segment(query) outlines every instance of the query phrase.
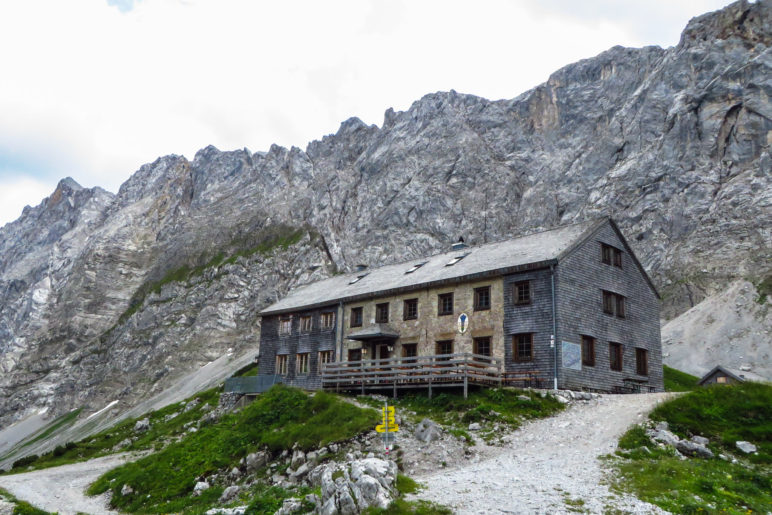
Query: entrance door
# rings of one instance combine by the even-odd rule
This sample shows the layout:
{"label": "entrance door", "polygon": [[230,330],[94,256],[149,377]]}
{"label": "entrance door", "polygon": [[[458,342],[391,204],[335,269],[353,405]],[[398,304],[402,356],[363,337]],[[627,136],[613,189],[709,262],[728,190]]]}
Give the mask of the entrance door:
{"label": "entrance door", "polygon": [[376,359],[390,359],[389,345],[387,344],[376,344]]}
{"label": "entrance door", "polygon": [[[348,362],[350,363],[354,361],[359,362],[357,361],[361,361],[362,357],[362,353],[361,349],[349,349],[348,352]],[[360,366],[358,365],[351,365],[351,364],[348,366]]]}

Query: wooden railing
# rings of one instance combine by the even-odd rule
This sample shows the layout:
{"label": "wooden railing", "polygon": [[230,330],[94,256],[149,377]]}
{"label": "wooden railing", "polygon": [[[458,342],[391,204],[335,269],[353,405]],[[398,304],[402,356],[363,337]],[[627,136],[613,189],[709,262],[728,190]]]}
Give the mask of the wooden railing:
{"label": "wooden railing", "polygon": [[365,390],[393,388],[394,392],[399,388],[429,387],[430,396],[432,387],[463,386],[465,397],[469,383],[492,386],[502,386],[504,378],[502,371],[502,360],[488,356],[466,353],[341,362],[323,364],[321,375],[323,388],[339,390],[360,390],[363,394]]}

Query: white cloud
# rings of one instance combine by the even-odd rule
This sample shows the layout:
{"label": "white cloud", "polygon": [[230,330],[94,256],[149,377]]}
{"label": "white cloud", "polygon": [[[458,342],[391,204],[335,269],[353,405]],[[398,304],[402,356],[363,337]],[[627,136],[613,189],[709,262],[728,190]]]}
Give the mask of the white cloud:
{"label": "white cloud", "polygon": [[[113,191],[143,163],[172,152],[190,157],[201,147],[267,149],[271,143],[300,146],[335,130],[343,119],[357,115],[366,122],[380,124],[387,107],[403,110],[427,92],[453,89],[490,98],[510,98],[539,83],[560,66],[598,53],[614,45],[676,44],[681,29],[689,17],[720,6],[721,1],[701,0],[689,8],[670,8],[665,0],[626,2],[627,12],[604,0],[589,2],[585,10],[577,10],[575,2],[447,1],[340,0],[325,2],[310,0],[262,2],[227,0],[142,0],[126,13],[104,1],[33,0],[0,4],[0,65],[3,72],[0,88],[0,170],[5,152],[33,164],[40,176],[53,181],[68,174],[86,186],[99,185]],[[665,40],[644,40],[652,34],[637,28],[644,13],[652,14],[645,22],[674,28]],[[38,204],[40,196],[28,198],[25,203]],[[0,216],[0,224],[19,215]],[[17,196],[38,193],[19,190]]]}

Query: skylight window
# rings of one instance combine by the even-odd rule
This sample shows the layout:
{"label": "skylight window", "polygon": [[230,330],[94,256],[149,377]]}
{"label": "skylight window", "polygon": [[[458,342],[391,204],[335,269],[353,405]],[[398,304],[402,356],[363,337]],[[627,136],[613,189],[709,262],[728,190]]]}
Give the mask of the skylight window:
{"label": "skylight window", "polygon": [[369,274],[367,273],[363,273],[365,274],[361,274],[351,280],[348,284],[351,285],[356,283]]}
{"label": "skylight window", "polygon": [[460,261],[468,255],[468,254],[458,255],[452,258],[451,259],[445,266],[452,266],[459,262]]}
{"label": "skylight window", "polygon": [[405,274],[409,274],[414,272],[421,267],[426,264],[426,261],[418,263],[417,263],[405,272]]}

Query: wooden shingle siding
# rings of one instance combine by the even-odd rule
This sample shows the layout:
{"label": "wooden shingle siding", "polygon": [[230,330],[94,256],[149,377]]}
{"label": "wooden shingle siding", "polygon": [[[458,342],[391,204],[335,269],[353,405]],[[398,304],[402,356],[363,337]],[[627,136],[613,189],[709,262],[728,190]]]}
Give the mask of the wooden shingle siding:
{"label": "wooden shingle siding", "polygon": [[[260,344],[260,361],[258,369],[259,374],[276,374],[276,355],[285,352],[288,356],[288,372],[283,378],[284,384],[311,390],[321,388],[321,380],[319,374],[319,350],[336,350],[336,338],[339,312],[336,305],[311,310],[300,311],[292,316],[292,326],[290,334],[279,334],[279,322],[285,315],[264,316],[262,320]],[[309,374],[297,374],[297,353],[309,353]],[[335,312],[335,320],[332,329],[321,329],[320,313]],[[312,316],[312,331],[300,333],[300,318],[305,316]],[[339,359],[334,352],[334,360]]]}
{"label": "wooden shingle siding", "polygon": [[[503,300],[504,326],[505,370],[509,372],[538,370],[541,379],[545,381],[551,381],[553,365],[553,351],[550,347],[550,337],[552,333],[552,304],[550,277],[549,268],[525,273],[513,274],[504,277]],[[520,333],[533,333],[533,360],[529,362],[517,362],[513,351],[512,336]],[[516,293],[514,285],[522,281],[530,281],[531,302],[527,304],[517,304],[515,297]]]}
{"label": "wooden shingle siding", "polygon": [[[635,264],[616,232],[610,224],[603,224],[595,234],[561,260],[556,269],[556,282],[558,325],[558,342],[565,341],[581,345],[582,334],[595,338],[595,366],[583,366],[581,371],[562,368],[559,355],[559,385],[563,388],[587,388],[610,391],[623,384],[625,379],[646,381],[657,391],[663,391],[662,362],[659,316],[659,300]],[[603,290],[625,296],[625,318],[603,313]],[[622,250],[622,267],[602,263],[600,247],[603,243]],[[622,371],[614,371],[610,369],[608,342],[622,343]],[[648,353],[648,377],[636,374],[635,347],[646,349]]]}

